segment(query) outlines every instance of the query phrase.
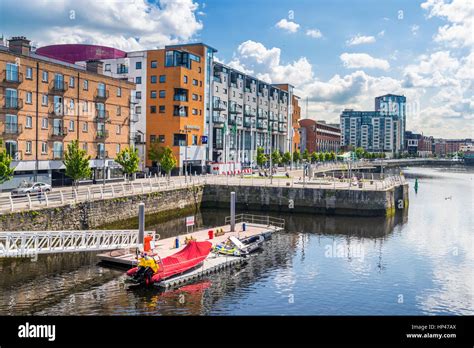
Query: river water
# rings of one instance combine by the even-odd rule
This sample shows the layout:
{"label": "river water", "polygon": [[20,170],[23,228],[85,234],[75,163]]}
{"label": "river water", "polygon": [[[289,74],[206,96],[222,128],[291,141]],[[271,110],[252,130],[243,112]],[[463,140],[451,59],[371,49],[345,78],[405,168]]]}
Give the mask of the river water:
{"label": "river water", "polygon": [[[0,260],[0,314],[71,315],[457,315],[474,314],[474,270],[473,203],[474,169],[463,167],[446,169],[422,167],[404,169],[410,185],[410,205],[407,213],[390,218],[364,218],[272,214],[286,219],[286,231],[274,234],[263,250],[239,268],[214,274],[199,282],[176,290],[161,293],[154,289],[129,289],[124,284],[123,271],[99,266],[93,253],[52,255],[42,255],[36,262],[26,259]],[[222,224],[228,210],[205,210],[196,217],[200,227],[207,227]],[[183,218],[156,225],[163,237],[185,232]],[[415,194],[413,184],[418,177],[419,189]]]}

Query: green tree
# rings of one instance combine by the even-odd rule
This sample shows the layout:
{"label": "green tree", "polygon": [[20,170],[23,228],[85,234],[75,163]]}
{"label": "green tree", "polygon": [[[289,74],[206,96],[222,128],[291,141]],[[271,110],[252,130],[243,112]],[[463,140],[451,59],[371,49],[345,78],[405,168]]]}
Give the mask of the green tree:
{"label": "green tree", "polygon": [[293,153],[293,160],[295,163],[299,163],[301,159],[301,155],[299,151],[297,150],[296,149]]}
{"label": "green tree", "polygon": [[260,168],[264,166],[267,161],[268,160],[266,155],[264,154],[264,150],[262,147],[258,147],[257,150],[257,156],[256,158],[257,164]]}
{"label": "green tree", "polygon": [[365,151],[364,148],[360,147],[359,147],[355,149],[355,153],[357,158],[359,159],[363,157],[364,151]]}
{"label": "green tree", "polygon": [[89,164],[90,156],[88,156],[86,150],[80,149],[78,140],[75,140],[68,144],[66,153],[65,153],[63,162],[66,168],[65,172],[66,176],[70,177],[73,181],[75,187],[77,187],[79,179],[86,179],[91,177],[91,169]]}
{"label": "green tree", "polygon": [[335,152],[331,151],[330,154],[330,159],[331,161],[335,161],[336,160],[336,156]]}
{"label": "green tree", "polygon": [[314,163],[318,162],[319,160],[319,156],[317,152],[312,152],[311,157],[311,162]]}
{"label": "green tree", "polygon": [[310,161],[311,156],[307,148],[306,148],[303,153],[302,155],[302,159],[308,161]]}
{"label": "green tree", "polygon": [[152,143],[151,141],[150,147],[148,151],[148,159],[153,162],[160,163],[162,157],[164,152],[164,149],[158,141],[153,141]]}
{"label": "green tree", "polygon": [[160,160],[161,167],[167,174],[168,180],[170,179],[170,175],[171,171],[175,168],[177,164],[177,160],[173,153],[171,148],[167,146],[163,148],[163,153]]}
{"label": "green tree", "polygon": [[330,154],[329,152],[325,152],[324,155],[324,160],[326,161],[330,161],[331,157],[330,159]]}
{"label": "green tree", "polygon": [[272,165],[276,165],[277,166],[281,163],[282,159],[282,157],[279,150],[274,150],[272,154]]}
{"label": "green tree", "polygon": [[121,165],[123,171],[126,175],[128,180],[130,180],[131,176],[138,171],[139,165],[139,160],[138,149],[129,147],[120,151],[115,158],[115,162]]}
{"label": "green tree", "polygon": [[286,152],[283,154],[282,161],[283,163],[287,164],[291,164],[291,154],[290,152]]}
{"label": "green tree", "polygon": [[0,141],[0,184],[2,184],[7,181],[11,179],[13,177],[14,169],[15,168],[10,168],[10,167],[12,160],[11,156],[8,154],[5,148],[3,148],[3,142],[1,138]]}

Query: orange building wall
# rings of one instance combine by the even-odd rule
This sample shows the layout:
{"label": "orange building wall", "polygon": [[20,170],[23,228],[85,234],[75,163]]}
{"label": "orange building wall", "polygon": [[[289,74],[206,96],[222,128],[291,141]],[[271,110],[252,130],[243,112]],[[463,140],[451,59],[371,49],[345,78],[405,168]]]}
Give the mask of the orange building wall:
{"label": "orange building wall", "polygon": [[[147,153],[150,146],[150,137],[155,135],[157,142],[160,134],[165,136],[165,141],[161,145],[170,147],[173,151],[173,153],[179,161],[179,146],[174,146],[173,143],[174,134],[183,133],[187,130],[188,137],[188,144],[192,145],[192,135],[198,136],[198,145],[201,145],[201,137],[204,133],[205,106],[204,99],[205,74],[204,61],[202,56],[200,62],[192,61],[190,70],[185,67],[165,67],[165,49],[158,50],[148,51],[147,58],[147,90],[146,131],[148,136],[147,143]],[[188,90],[188,101],[174,101],[174,88],[182,88]],[[179,105],[188,106],[188,117],[182,117],[173,115],[175,105]],[[159,79],[159,75],[166,75],[166,83],[160,83]],[[151,75],[157,75],[157,84],[151,83]],[[159,90],[165,90],[165,98],[159,98]],[[165,105],[165,113],[159,113],[159,105]],[[151,61],[157,61],[157,68],[151,68]],[[157,97],[156,99],[151,98],[151,91],[156,91]],[[156,113],[152,114],[149,107],[156,106]],[[191,98],[193,94],[198,94],[198,100],[196,101]],[[198,86],[193,86],[193,79],[198,80]],[[197,109],[197,115],[192,114],[192,108]],[[199,127],[199,129],[186,129],[189,126]],[[151,161],[147,159],[147,166],[151,166]],[[184,83],[184,76],[187,76],[187,83]],[[196,49],[191,51],[198,55]]]}

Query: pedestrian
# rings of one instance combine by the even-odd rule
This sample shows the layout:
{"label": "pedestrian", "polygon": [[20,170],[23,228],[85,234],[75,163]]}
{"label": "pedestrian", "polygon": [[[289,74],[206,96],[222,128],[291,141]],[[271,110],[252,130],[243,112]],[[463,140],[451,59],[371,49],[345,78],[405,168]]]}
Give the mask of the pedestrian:
{"label": "pedestrian", "polygon": [[43,194],[42,189],[40,186],[38,193],[37,191],[38,202],[41,204],[43,199]]}

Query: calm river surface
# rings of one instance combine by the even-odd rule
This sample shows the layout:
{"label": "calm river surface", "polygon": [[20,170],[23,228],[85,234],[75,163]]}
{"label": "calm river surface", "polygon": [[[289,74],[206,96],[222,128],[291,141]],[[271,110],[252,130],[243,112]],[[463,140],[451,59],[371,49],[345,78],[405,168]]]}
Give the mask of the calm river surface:
{"label": "calm river surface", "polygon": [[[404,170],[410,184],[410,205],[408,213],[391,218],[357,218],[274,214],[286,218],[286,231],[275,234],[262,251],[238,269],[224,271],[213,275],[195,284],[169,292],[160,293],[155,290],[141,289],[127,290],[123,283],[123,271],[101,267],[92,253],[42,256],[35,262],[18,259],[0,261],[0,314],[73,315],[344,315],[474,315],[474,266],[473,203],[474,169],[461,167],[449,169],[418,167]],[[197,218],[200,226],[211,226],[222,223],[228,211],[205,210]],[[183,232],[184,219],[177,219],[157,226],[163,237]],[[413,184],[416,177],[419,182],[418,194],[414,193]]]}

